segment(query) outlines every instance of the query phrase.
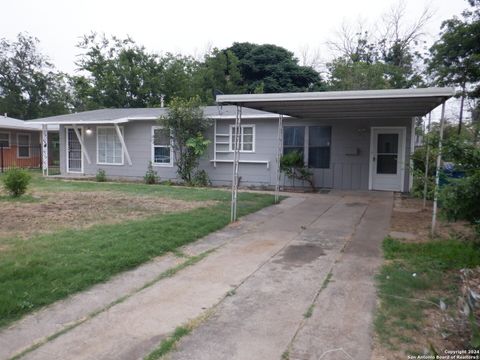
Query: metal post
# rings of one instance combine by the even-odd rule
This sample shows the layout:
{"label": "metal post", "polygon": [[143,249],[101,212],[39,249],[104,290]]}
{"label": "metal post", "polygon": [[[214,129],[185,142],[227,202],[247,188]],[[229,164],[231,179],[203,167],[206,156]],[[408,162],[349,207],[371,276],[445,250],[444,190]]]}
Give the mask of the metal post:
{"label": "metal post", "polygon": [[[428,184],[428,180],[429,160],[429,154],[430,152],[429,143],[427,140],[426,144],[426,148],[425,169],[424,183],[423,200],[423,209],[427,208],[426,207],[426,203],[428,187],[427,182]],[[426,141],[426,137],[430,134],[431,118],[431,112],[430,112],[428,117],[428,121],[427,130],[424,134],[424,138]]]}
{"label": "metal post", "polygon": [[42,172],[43,176],[48,176],[48,125],[43,123],[42,128],[42,140],[41,144],[42,148],[41,150],[42,162]]}
{"label": "metal post", "polygon": [[1,171],[3,174],[4,170],[4,147],[2,143],[0,146],[0,163]]}
{"label": "metal post", "polygon": [[234,129],[234,146],[233,150],[234,154],[233,165],[232,188],[231,213],[231,222],[237,221],[237,211],[238,189],[238,177],[239,163],[240,147],[241,125],[241,117],[242,109],[240,105],[237,105],[235,122]]}
{"label": "metal post", "polygon": [[280,180],[281,176],[280,169],[280,163],[282,154],[283,146],[283,115],[280,114],[279,117],[278,127],[277,142],[277,160],[276,158],[277,164],[277,176],[275,190],[275,203],[278,203],[279,201]]}
{"label": "metal post", "polygon": [[436,161],[436,173],[435,182],[434,197],[432,217],[431,233],[432,237],[435,233],[436,222],[437,212],[437,206],[439,189],[439,182],[440,170],[442,154],[442,150],[443,134],[444,127],[445,105],[445,101],[442,105],[440,124],[440,129],[438,149],[438,153]]}

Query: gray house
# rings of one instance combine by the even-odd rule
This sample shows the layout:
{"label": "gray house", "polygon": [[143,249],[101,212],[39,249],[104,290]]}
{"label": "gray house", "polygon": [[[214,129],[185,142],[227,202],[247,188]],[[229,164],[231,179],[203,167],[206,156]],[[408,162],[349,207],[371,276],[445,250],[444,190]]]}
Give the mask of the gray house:
{"label": "gray house", "polygon": [[[454,94],[453,89],[429,88],[425,89],[353,91],[337,92],[233,95],[217,96],[218,106],[204,107],[204,114],[213,120],[213,125],[205,135],[212,141],[207,154],[201,161],[200,167],[207,171],[213,185],[229,185],[232,181],[232,165],[234,161],[234,128],[237,118],[240,123],[239,160],[240,186],[259,186],[274,187],[278,182],[278,154],[295,150],[302,153],[313,174],[316,187],[355,190],[380,190],[409,191],[411,186],[410,155],[414,147],[414,122],[416,117],[424,116]],[[110,178],[138,179],[143,177],[150,160],[161,179],[177,179],[174,156],[169,139],[162,136],[156,119],[169,110],[162,108],[139,109],[105,109],[32,120],[42,124],[45,132],[52,125],[60,125],[60,171],[63,176],[93,176],[102,168]],[[290,185],[290,180],[280,177],[280,184]]]}

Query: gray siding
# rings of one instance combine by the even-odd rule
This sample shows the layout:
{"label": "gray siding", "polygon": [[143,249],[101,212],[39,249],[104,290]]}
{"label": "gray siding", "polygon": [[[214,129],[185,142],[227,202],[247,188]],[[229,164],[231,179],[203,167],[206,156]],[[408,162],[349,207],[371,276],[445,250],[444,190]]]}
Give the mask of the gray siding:
{"label": "gray siding", "polygon": [[[325,121],[292,119],[284,119],[284,126],[301,125],[305,126],[318,125],[332,126],[330,169],[313,169],[315,184],[319,187],[353,190],[367,190],[369,179],[369,160],[371,127],[385,126],[406,127],[405,172],[404,191],[408,191],[409,179],[409,162],[411,130],[411,119],[399,120],[360,120],[356,121],[346,120]],[[124,136],[132,161],[132,166],[128,165],[125,158],[125,165],[97,165],[96,146],[96,126],[90,126],[94,133],[90,136],[84,135],[86,147],[92,162],[89,166],[84,158],[84,174],[94,176],[99,168],[105,169],[107,176],[122,178],[141,178],[145,173],[148,163],[151,159],[151,127],[157,124],[153,121],[135,121],[124,125]],[[273,119],[246,120],[242,123],[255,125],[255,153],[241,153],[240,161],[253,161],[268,162],[269,166],[264,163],[240,163],[241,186],[274,186],[276,179],[276,160],[278,123]],[[214,185],[230,185],[232,176],[232,162],[214,162],[214,127],[205,134],[212,142],[205,157],[200,161],[200,167],[207,171]],[[60,127],[60,157],[62,174],[66,174],[65,167],[66,154],[65,145],[65,126]],[[176,167],[154,167],[161,179],[176,179]],[[234,120],[217,120],[217,134],[227,134]],[[217,153],[217,160],[233,160],[233,152]],[[291,185],[290,180],[281,176],[281,185]],[[359,148],[358,155],[350,155],[352,148]],[[224,137],[222,141],[227,142],[229,137]]]}

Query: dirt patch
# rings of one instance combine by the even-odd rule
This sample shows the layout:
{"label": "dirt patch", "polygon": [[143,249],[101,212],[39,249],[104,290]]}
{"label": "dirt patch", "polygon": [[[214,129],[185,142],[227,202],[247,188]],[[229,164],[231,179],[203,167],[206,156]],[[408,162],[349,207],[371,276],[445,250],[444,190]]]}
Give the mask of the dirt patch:
{"label": "dirt patch", "polygon": [[37,192],[33,195],[40,200],[32,203],[12,202],[3,202],[0,208],[0,238],[18,236],[26,238],[37,233],[52,232],[67,228],[72,229],[82,229],[98,224],[113,224],[128,220],[132,220],[147,217],[155,214],[187,211],[201,207],[206,207],[214,205],[215,201],[192,202],[168,198],[147,196],[132,195],[107,191],[99,192],[67,192],[45,193]]}
{"label": "dirt patch", "polygon": [[[400,195],[396,195],[394,205],[391,222],[391,231],[403,232],[415,234],[415,242],[430,240],[430,234],[432,215],[432,202],[428,201],[425,209],[423,209],[423,200]],[[467,222],[461,221],[456,222],[438,221],[436,230],[439,237],[449,237],[453,235],[459,238],[472,238],[473,232]],[[405,209],[412,210],[417,211],[405,211]]]}

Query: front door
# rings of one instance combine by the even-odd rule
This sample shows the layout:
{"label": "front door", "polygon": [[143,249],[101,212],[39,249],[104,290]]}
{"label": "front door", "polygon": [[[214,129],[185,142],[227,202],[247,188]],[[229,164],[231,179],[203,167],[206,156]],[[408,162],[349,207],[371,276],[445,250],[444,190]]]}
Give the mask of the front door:
{"label": "front door", "polygon": [[[66,128],[66,138],[67,162],[66,160],[67,166],[67,172],[74,173],[83,173],[83,161],[81,144],[73,128]],[[81,137],[82,135],[82,129],[78,127],[78,131]]]}
{"label": "front door", "polygon": [[371,184],[370,188],[374,190],[403,191],[404,167],[405,135],[405,128],[372,128],[370,168],[371,180]]}

